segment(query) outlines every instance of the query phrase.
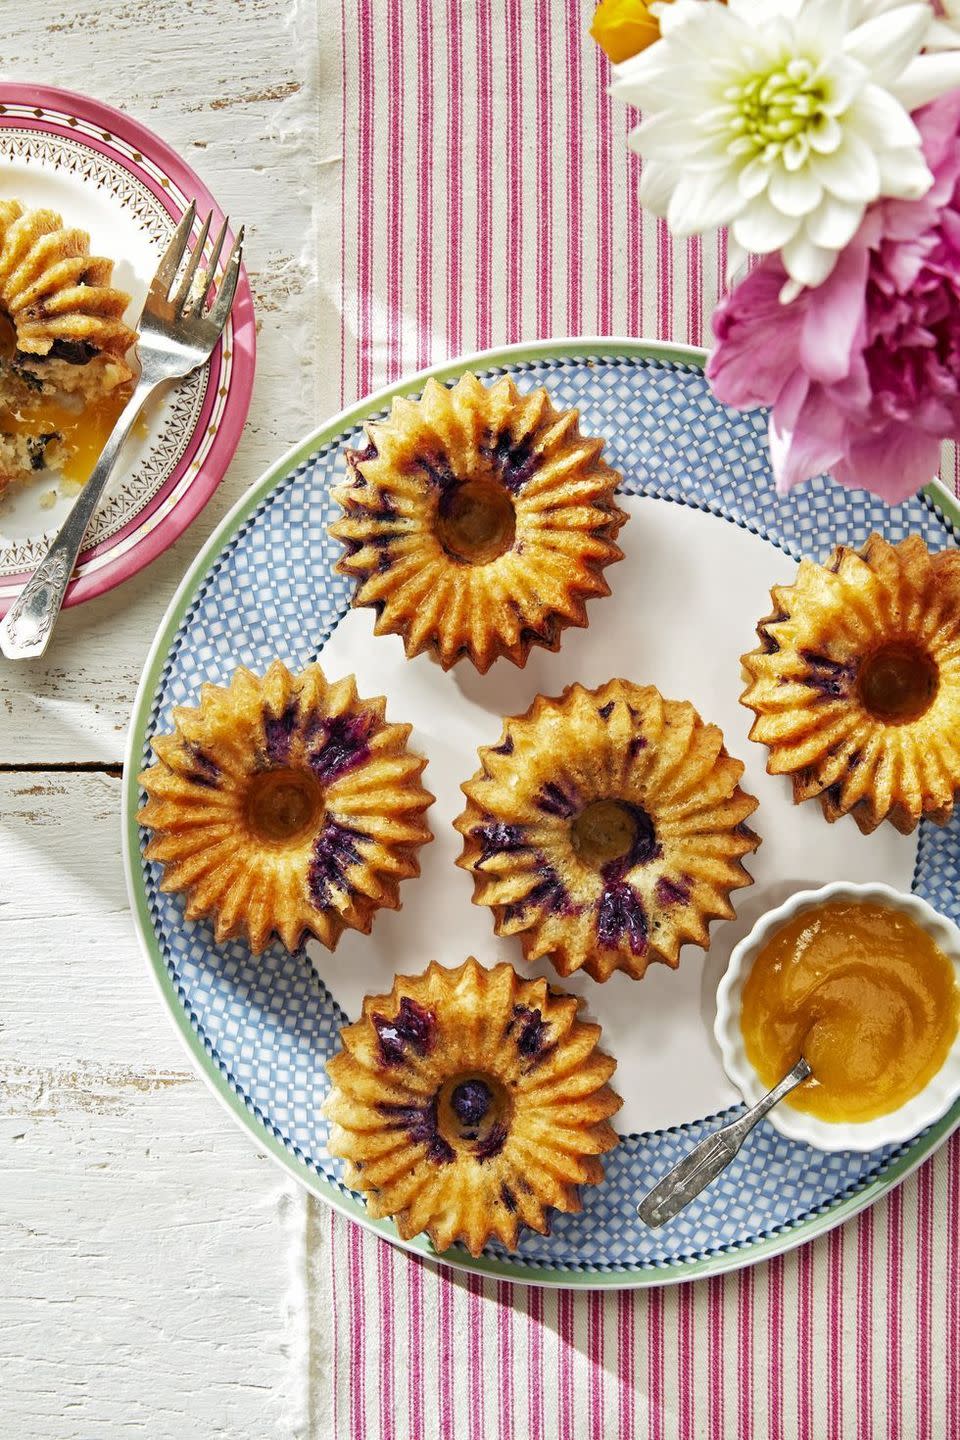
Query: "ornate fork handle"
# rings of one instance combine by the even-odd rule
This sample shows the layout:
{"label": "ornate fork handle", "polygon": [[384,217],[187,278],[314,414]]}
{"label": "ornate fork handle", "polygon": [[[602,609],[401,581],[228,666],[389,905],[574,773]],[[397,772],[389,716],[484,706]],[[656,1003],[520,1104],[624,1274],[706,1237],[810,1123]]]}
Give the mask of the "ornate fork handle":
{"label": "ornate fork handle", "polygon": [[105,446],[90,478],[84,486],[42,561],[14,602],[0,627],[0,647],[9,659],[39,657],[44,653],[61,607],[88,527],[112,472],[116,459],[146,400],[159,382],[141,376]]}

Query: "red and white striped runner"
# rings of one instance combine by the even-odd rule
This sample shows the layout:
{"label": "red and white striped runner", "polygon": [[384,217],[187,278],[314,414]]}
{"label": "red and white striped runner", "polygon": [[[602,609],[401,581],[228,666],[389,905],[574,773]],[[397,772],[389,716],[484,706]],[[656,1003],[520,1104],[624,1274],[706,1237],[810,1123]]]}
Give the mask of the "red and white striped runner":
{"label": "red and white striped runner", "polygon": [[960,1434],[960,1139],[956,1137],[888,1198],[821,1240],[737,1274],[655,1290],[611,1292],[536,1289],[449,1272],[397,1250],[332,1212],[314,1215],[311,1328],[326,1362],[316,1379],[319,1440],[602,1440],[911,1440],[947,1440]]}
{"label": "red and white striped runner", "polygon": [[[960,1435],[960,1141],[956,1138],[887,1200],[814,1245],[740,1274],[658,1291],[610,1293],[544,1291],[453,1275],[400,1253],[336,1215],[312,1215],[311,1318],[316,1350],[330,1367],[315,1385],[320,1440],[548,1440],[593,1437],[729,1440],[939,1440]],[[637,204],[637,162],[624,143],[632,118],[606,96],[607,63],[586,35],[593,4],[583,0],[320,0],[321,76],[342,86],[342,186],[340,214],[330,207],[319,217],[324,306],[340,315],[340,368],[322,396],[328,410],[439,359],[507,342],[560,335],[622,334],[706,344],[725,263],[724,237],[679,242]],[[952,447],[943,473],[960,480]]]}
{"label": "red and white striped runner", "polygon": [[[725,257],[723,237],[678,243],[637,204],[637,159],[626,149],[630,115],[605,94],[610,67],[586,34],[590,8],[579,0],[379,0],[361,5],[359,22],[343,0],[343,186],[339,241],[342,260],[341,309],[344,331],[340,394],[345,402],[439,359],[508,342],[562,335],[619,334],[704,343]],[[328,215],[320,245],[334,242]]]}

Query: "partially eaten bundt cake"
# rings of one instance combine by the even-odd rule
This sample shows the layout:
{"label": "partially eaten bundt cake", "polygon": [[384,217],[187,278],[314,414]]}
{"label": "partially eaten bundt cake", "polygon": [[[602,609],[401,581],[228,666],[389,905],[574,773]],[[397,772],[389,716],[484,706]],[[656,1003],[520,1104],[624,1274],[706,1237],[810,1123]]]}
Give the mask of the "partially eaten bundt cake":
{"label": "partially eaten bundt cake", "polygon": [[137,335],[123,319],[130,297],[111,285],[114,261],[89,255],[89,236],[82,230],[65,226],[60,214],[48,209],[27,210],[16,200],[0,200],[0,493],[12,483],[54,470],[80,483],[87,478],[128,394],[132,371],[125,358]]}

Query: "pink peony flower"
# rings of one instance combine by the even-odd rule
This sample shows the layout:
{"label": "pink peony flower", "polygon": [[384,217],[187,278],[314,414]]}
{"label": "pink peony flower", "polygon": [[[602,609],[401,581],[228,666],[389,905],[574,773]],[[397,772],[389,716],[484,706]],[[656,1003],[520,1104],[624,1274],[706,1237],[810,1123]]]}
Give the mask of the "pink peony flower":
{"label": "pink peony flower", "polygon": [[717,397],[739,409],[770,405],[770,447],[778,493],[827,470],[843,485],[867,488],[892,504],[906,499],[936,474],[941,439],[960,440],[960,91],[952,91],[913,115],[923,138],[923,151],[935,185],[918,201],[883,201],[871,207],[828,280],[784,306],[777,298],[787,275],[777,256],[765,259],[723,302],[712,319],[717,342],[706,371]]}

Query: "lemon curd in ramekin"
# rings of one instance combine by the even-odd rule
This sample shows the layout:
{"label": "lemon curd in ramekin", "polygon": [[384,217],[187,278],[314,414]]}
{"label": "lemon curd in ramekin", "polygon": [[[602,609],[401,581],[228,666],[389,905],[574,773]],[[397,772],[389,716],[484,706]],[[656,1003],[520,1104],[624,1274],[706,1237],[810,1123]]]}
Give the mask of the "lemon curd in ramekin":
{"label": "lemon curd in ramekin", "polygon": [[762,917],[736,946],[718,989],[714,1031],[727,1075],[748,1104],[756,1103],[804,1054],[814,1076],[768,1113],[767,1122],[788,1137],[827,1150],[871,1150],[907,1140],[942,1118],[960,1096],[960,929],[920,896],[881,884],[837,881],[816,890],[800,891]]}
{"label": "lemon curd in ramekin", "polygon": [[958,991],[953,964],[930,935],[907,914],[876,902],[861,903],[838,899],[793,917],[771,935],[759,951],[743,989],[741,1023],[747,1058],[771,1089],[803,1053],[814,1074],[784,1102],[827,1121],[866,1121],[891,1113],[921,1092],[942,1066],[958,1032]]}

